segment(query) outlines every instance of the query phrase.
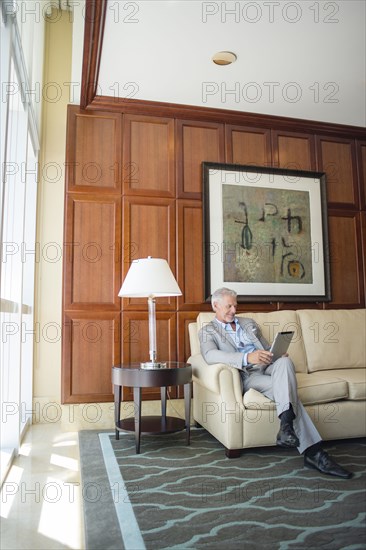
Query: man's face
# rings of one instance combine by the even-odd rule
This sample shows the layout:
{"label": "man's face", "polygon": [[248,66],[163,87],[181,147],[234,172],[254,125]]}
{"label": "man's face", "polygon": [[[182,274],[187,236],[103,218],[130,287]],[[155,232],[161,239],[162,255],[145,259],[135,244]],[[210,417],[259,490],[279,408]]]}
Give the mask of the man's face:
{"label": "man's face", "polygon": [[229,295],[224,295],[220,301],[214,302],[214,306],[213,308],[216,314],[216,318],[220,321],[226,323],[231,323],[234,319],[236,312],[237,307],[237,303],[236,298]]}

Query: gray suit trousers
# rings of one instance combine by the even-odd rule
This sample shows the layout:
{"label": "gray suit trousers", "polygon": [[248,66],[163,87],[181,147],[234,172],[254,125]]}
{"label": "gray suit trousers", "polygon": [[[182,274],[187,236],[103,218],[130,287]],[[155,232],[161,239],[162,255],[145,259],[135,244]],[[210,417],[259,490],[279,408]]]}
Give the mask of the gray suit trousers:
{"label": "gray suit trousers", "polygon": [[278,416],[283,412],[289,409],[290,403],[296,416],[293,423],[295,432],[300,441],[300,445],[297,450],[302,453],[310,446],[322,440],[321,437],[301,402],[298,397],[297,390],[297,385],[294,365],[289,357],[282,357],[267,367],[264,365],[258,365],[248,370],[243,379],[244,392],[252,388],[262,393],[275,402]]}

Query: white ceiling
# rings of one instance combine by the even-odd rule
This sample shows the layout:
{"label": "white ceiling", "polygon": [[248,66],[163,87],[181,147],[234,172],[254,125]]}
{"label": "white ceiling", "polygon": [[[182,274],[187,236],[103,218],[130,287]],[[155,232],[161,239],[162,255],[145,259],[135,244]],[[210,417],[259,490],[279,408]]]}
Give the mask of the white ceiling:
{"label": "white ceiling", "polygon": [[[306,0],[290,1],[244,1],[158,0],[132,1],[108,0],[108,4],[100,71],[98,95],[114,96],[218,108],[361,126],[366,126],[365,84],[366,76],[365,44],[366,8],[365,0],[339,0],[335,2]],[[236,53],[238,61],[228,66],[217,66],[210,59],[219,50],[228,50]]]}

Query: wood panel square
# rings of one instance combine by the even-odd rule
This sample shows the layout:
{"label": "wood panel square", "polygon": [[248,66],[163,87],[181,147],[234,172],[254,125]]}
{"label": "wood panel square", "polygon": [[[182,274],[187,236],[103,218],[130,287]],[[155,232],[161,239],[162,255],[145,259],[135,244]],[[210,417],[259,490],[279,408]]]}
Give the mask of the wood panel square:
{"label": "wood panel square", "polygon": [[327,199],[329,204],[341,204],[344,206],[357,206],[359,202],[358,198],[356,172],[356,163],[354,145],[354,141],[341,140],[333,141],[325,138],[321,138],[319,151],[320,159],[320,170],[326,172],[327,180]]}
{"label": "wood panel square", "polygon": [[124,192],[130,194],[137,194],[167,196],[174,196],[175,181],[174,168],[174,121],[163,118],[126,115],[124,119],[124,164],[131,169],[124,172]]}
{"label": "wood panel square", "polygon": [[270,130],[258,128],[245,128],[238,126],[226,125],[226,140],[227,162],[237,164],[246,165],[267,166],[271,166],[271,151]]}
{"label": "wood panel square", "polygon": [[221,124],[181,121],[177,121],[177,150],[179,176],[178,183],[178,196],[189,198],[201,198],[202,188],[202,162],[224,162],[224,126]]}
{"label": "wood panel square", "polygon": [[121,187],[120,183],[121,179],[120,173],[121,169],[121,116],[113,113],[87,113],[74,106],[70,106],[68,113],[68,137],[67,186],[69,191],[78,191],[87,192],[93,190],[113,192],[119,192]]}
{"label": "wood panel square", "polygon": [[65,315],[63,331],[63,355],[68,358],[68,368],[63,370],[62,385],[63,402],[74,403],[82,401],[111,401],[113,392],[111,381],[111,365],[120,363],[120,313],[98,313],[78,313]]}
{"label": "wood panel square", "polygon": [[331,211],[329,214],[329,234],[330,256],[331,286],[332,301],[328,307],[363,307],[364,294],[362,276],[362,255],[360,218],[358,213],[347,213],[347,214]]}
{"label": "wood panel square", "polygon": [[117,295],[121,281],[120,268],[120,244],[121,222],[120,199],[110,199],[76,195],[68,197],[67,208],[67,216],[70,229],[70,240],[67,244],[67,250],[70,261],[66,263],[65,288],[65,309],[96,306],[118,308],[119,300]]}
{"label": "wood panel square", "polygon": [[274,147],[276,160],[279,167],[287,169],[315,171],[315,146],[313,136],[307,135],[284,133],[286,132],[274,132]]}

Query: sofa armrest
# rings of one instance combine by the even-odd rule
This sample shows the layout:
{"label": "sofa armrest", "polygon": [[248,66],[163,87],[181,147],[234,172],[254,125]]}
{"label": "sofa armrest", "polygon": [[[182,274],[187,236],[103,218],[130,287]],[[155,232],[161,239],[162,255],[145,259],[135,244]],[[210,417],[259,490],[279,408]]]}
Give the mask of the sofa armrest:
{"label": "sofa armrest", "polygon": [[242,388],[240,375],[238,369],[224,363],[208,364],[200,353],[190,357],[187,362],[192,365],[193,378],[201,385],[213,392],[220,395],[231,402],[243,403]]}

